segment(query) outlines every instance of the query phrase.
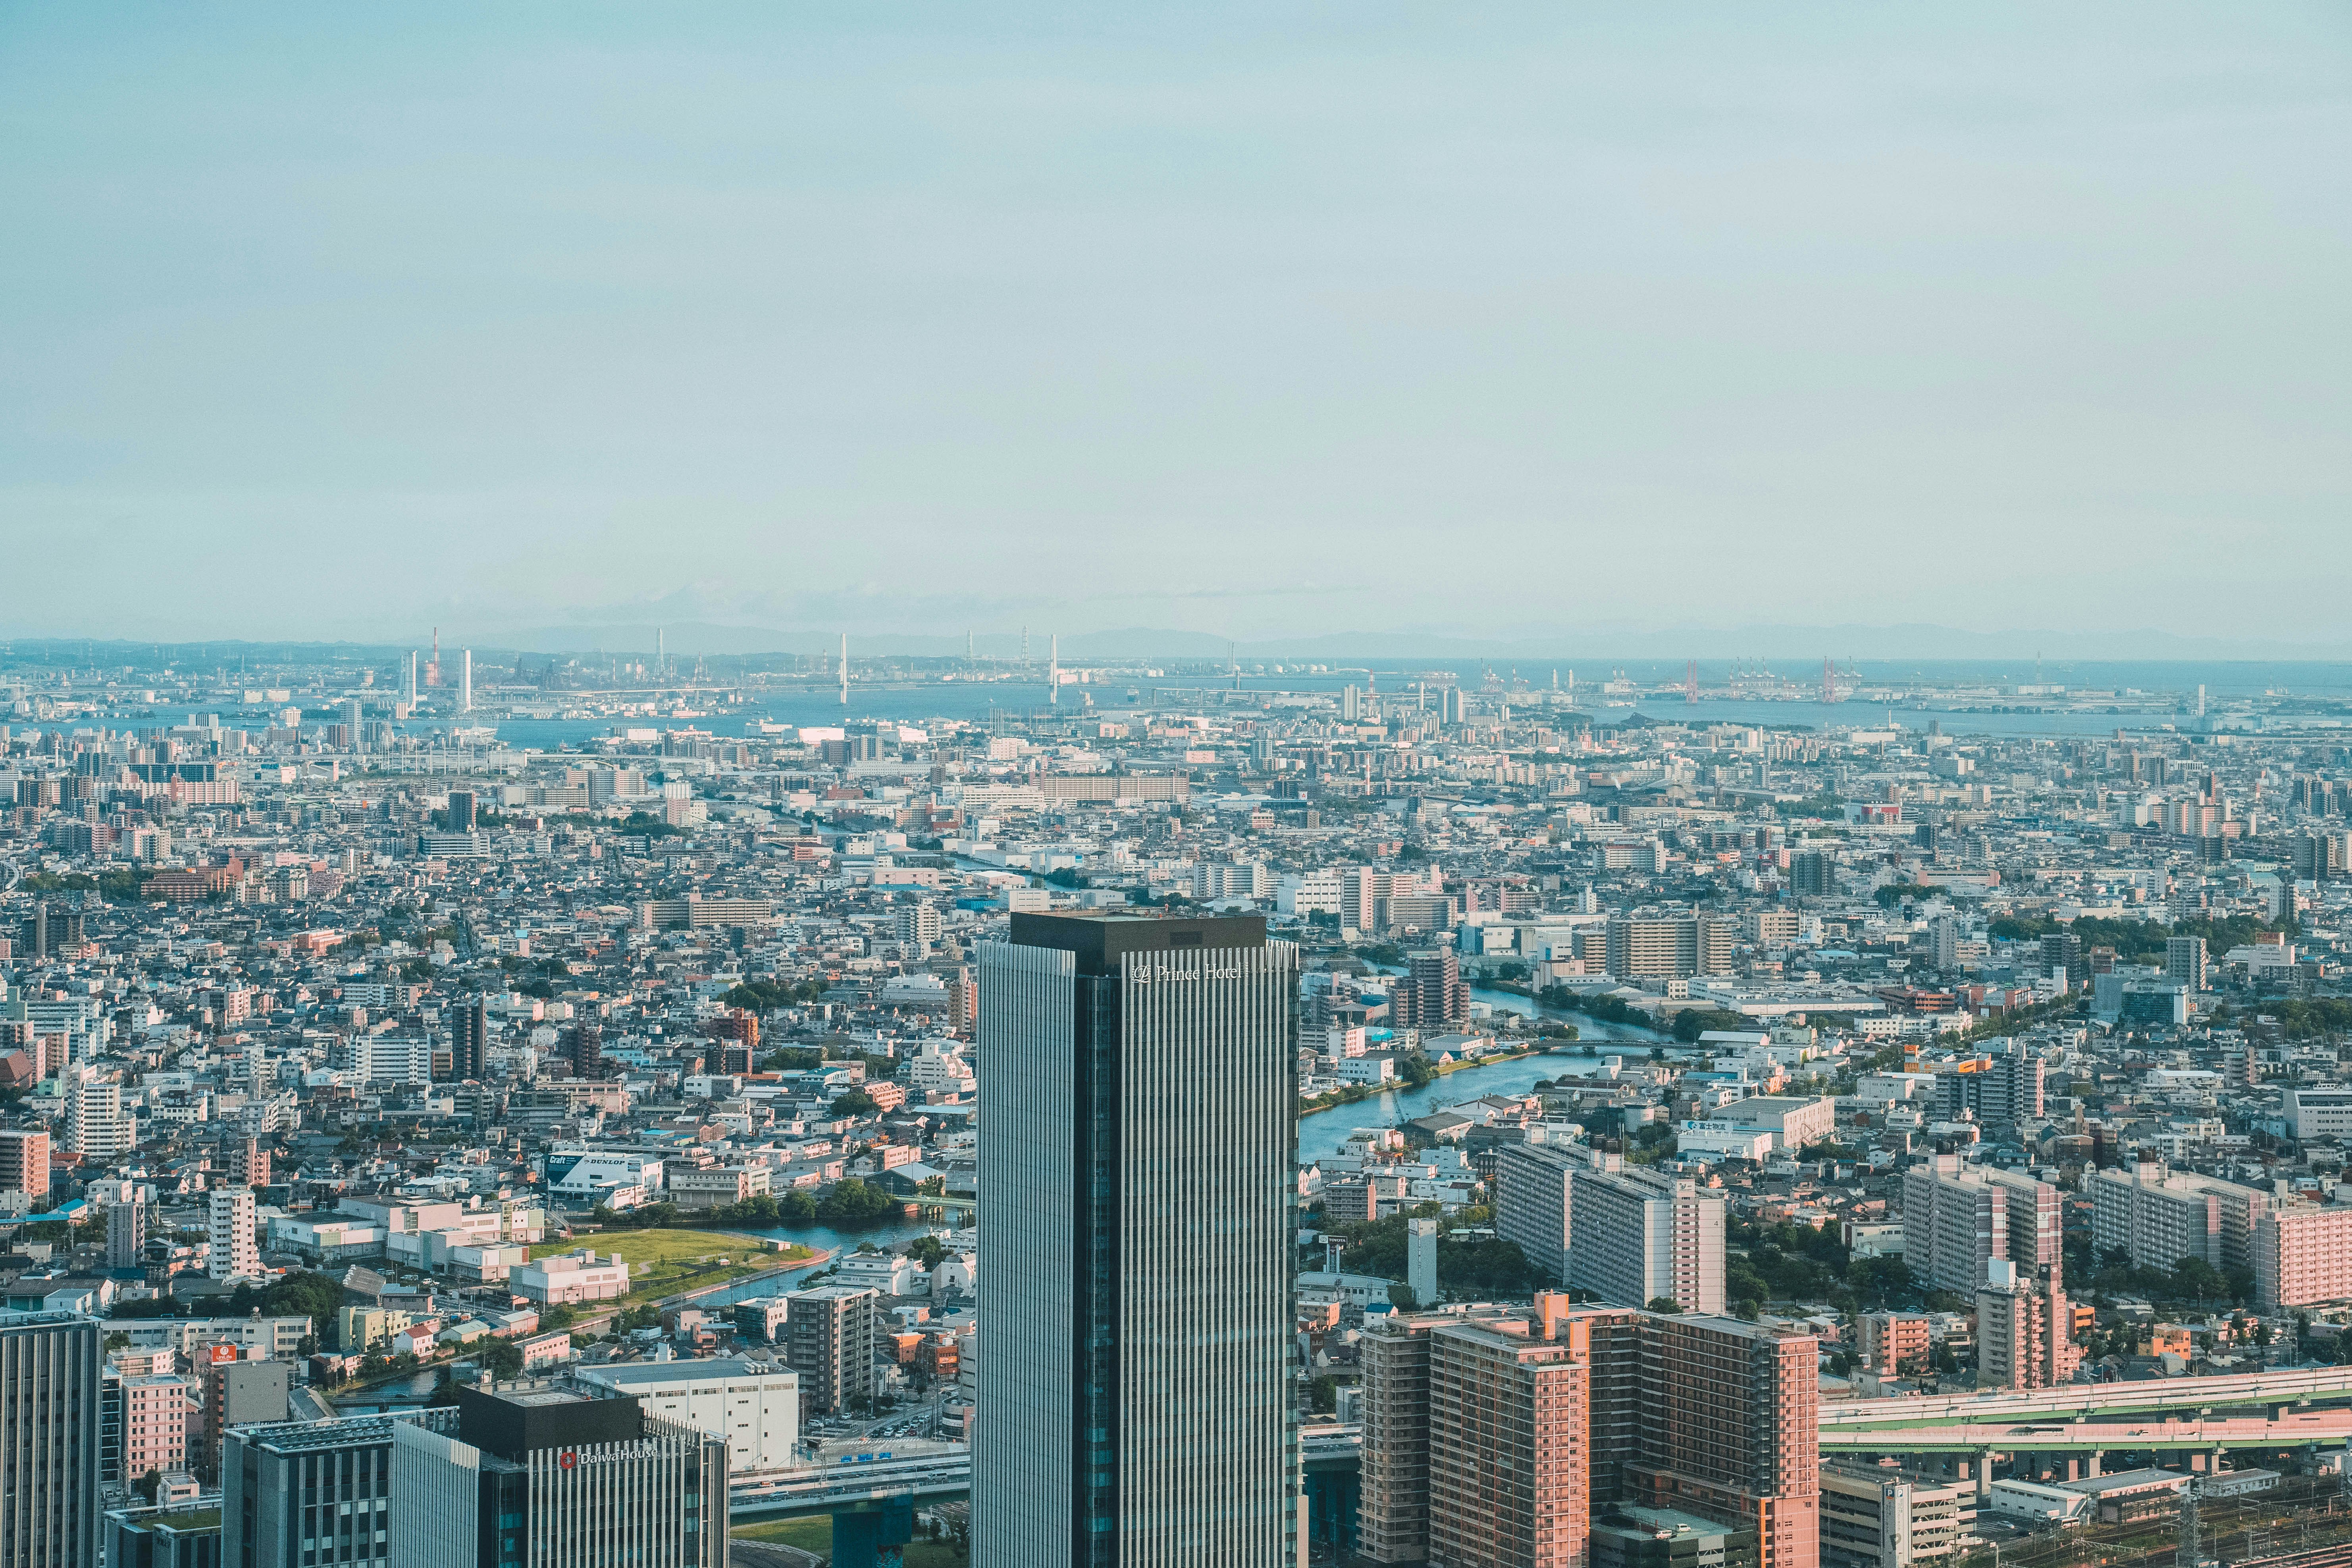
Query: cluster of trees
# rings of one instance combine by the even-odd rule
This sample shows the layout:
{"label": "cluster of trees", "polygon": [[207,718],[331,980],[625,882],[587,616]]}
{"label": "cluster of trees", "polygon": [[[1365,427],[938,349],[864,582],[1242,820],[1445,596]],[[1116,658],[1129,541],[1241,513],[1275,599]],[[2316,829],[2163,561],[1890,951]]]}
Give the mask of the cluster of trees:
{"label": "cluster of trees", "polygon": [[32,895],[60,891],[96,891],[111,903],[136,900],[140,895],[142,879],[135,869],[125,866],[95,876],[78,872],[29,872],[21,879],[20,889]]}
{"label": "cluster of trees", "polygon": [[1326,1233],[1343,1241],[1342,1269],[1402,1280],[1407,1272],[1406,1218],[1438,1218],[1441,1226],[1437,1257],[1440,1287],[1449,1297],[1501,1298],[1528,1294],[1538,1282],[1517,1243],[1488,1237],[1455,1237],[1454,1230],[1481,1227],[1491,1218],[1491,1211],[1472,1206],[1449,1216],[1439,1204],[1427,1203],[1399,1215],[1374,1221],[1339,1224]]}
{"label": "cluster of trees", "polygon": [[1625,1152],[1629,1163],[1639,1164],[1654,1164],[1674,1156],[1678,1151],[1678,1140],[1671,1126],[1664,1122],[1645,1122],[1636,1128],[1630,1139],[1625,1141]]}
{"label": "cluster of trees", "polygon": [[1677,1041],[1685,1044],[1696,1044],[1704,1032],[1731,1030],[1753,1030],[1755,1021],[1743,1015],[1725,1009],[1691,1007],[1679,1010],[1675,1015],[1670,1032]]}
{"label": "cluster of trees", "polygon": [[764,1058],[761,1064],[764,1070],[798,1071],[814,1069],[829,1061],[843,1064],[856,1063],[863,1066],[869,1079],[890,1078],[898,1068],[897,1059],[885,1055],[859,1052],[840,1046],[824,1045],[814,1047],[781,1047]]}
{"label": "cluster of trees", "polygon": [[1561,985],[1547,986],[1538,995],[1538,1000],[1549,1005],[1581,1013],[1605,1022],[1654,1028],[1656,1018],[1648,1011],[1635,1007],[1612,994],[1584,994]]}
{"label": "cluster of trees", "polygon": [[[2255,1011],[2278,1020],[2286,1037],[2296,1039],[2352,1032],[2352,998],[2315,997],[2265,998]],[[2220,1024],[2238,1016],[2231,1009],[2217,1009],[2215,1022]]]}
{"label": "cluster of trees", "polygon": [[819,1197],[797,1188],[778,1195],[760,1194],[735,1204],[688,1212],[667,1201],[619,1213],[599,1206],[593,1215],[602,1227],[612,1230],[726,1227],[756,1229],[821,1224],[844,1229],[869,1226],[890,1217],[908,1200],[853,1176],[834,1184]]}
{"label": "cluster of trees", "polygon": [[[1801,1226],[1784,1222],[1765,1226],[1734,1219],[1727,1225],[1726,1298],[1737,1314],[1753,1319],[1769,1300],[1824,1301],[1844,1311],[1869,1310],[1917,1304],[1919,1290],[1907,1267],[1900,1258],[1853,1258],[1836,1227]],[[1742,1256],[1729,1255],[1733,1247],[1743,1249]]]}
{"label": "cluster of trees", "polygon": [[2155,1302],[2200,1303],[2251,1302],[2256,1287],[2251,1269],[2218,1269],[2200,1258],[2185,1259],[2170,1269],[2135,1267],[2126,1249],[2116,1248],[2095,1255],[2087,1241],[2075,1237],[2066,1248],[2064,1262],[2068,1286],[2074,1294],[2137,1297]]}
{"label": "cluster of trees", "polygon": [[1922,901],[1935,895],[1939,889],[1915,883],[1894,883],[1876,889],[1873,895],[1874,900],[1882,908],[1892,909],[1906,901],[1915,902]]}
{"label": "cluster of trees", "polygon": [[2002,916],[1989,922],[1990,935],[2009,941],[2027,940],[2063,931],[2072,932],[2087,948],[2096,946],[2113,947],[2119,962],[2138,963],[2165,958],[2168,939],[2175,935],[2205,937],[2210,952],[2217,955],[2232,947],[2252,943],[2257,935],[2279,929],[2250,916],[2184,921],[2168,925],[2150,921],[2081,917],[2068,923],[2044,917]]}
{"label": "cluster of trees", "polygon": [[343,1303],[344,1291],[337,1276],[299,1269],[262,1286],[240,1283],[223,1305],[215,1299],[199,1303],[165,1295],[118,1302],[111,1311],[117,1318],[165,1318],[203,1315],[248,1315],[256,1311],[269,1317],[310,1317],[316,1325],[330,1324]]}
{"label": "cluster of trees", "polygon": [[823,982],[813,980],[797,984],[747,980],[731,988],[721,999],[729,1005],[748,1011],[763,1012],[781,1007],[819,1000],[826,988]]}

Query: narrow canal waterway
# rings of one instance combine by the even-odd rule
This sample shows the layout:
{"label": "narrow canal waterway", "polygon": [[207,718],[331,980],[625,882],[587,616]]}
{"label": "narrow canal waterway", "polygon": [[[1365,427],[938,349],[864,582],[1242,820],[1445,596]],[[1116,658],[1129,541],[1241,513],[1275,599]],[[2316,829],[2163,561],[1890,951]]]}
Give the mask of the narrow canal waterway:
{"label": "narrow canal waterway", "polygon": [[1335,1157],[1351,1131],[1363,1127],[1394,1126],[1481,1095],[1523,1093],[1538,1081],[1591,1072],[1610,1056],[1646,1056],[1661,1043],[1675,1050],[1670,1037],[1647,1027],[1605,1022],[1580,1014],[1540,1005],[1517,993],[1473,987],[1470,997],[1502,1011],[1570,1023],[1579,1030],[1579,1044],[1595,1047],[1596,1057],[1585,1057],[1579,1051],[1543,1054],[1448,1073],[1420,1088],[1397,1089],[1379,1096],[1308,1113],[1299,1118],[1299,1158],[1302,1163]]}

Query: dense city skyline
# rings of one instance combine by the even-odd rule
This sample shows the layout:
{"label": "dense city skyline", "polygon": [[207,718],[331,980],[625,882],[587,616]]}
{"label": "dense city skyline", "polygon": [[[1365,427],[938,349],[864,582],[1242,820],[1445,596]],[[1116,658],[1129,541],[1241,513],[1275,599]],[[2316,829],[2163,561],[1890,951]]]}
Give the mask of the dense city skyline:
{"label": "dense city skyline", "polygon": [[2352,1568],[2352,16],[2340,3],[1976,5],[1014,7],[755,4],[188,7],[0,6],[0,1568]]}

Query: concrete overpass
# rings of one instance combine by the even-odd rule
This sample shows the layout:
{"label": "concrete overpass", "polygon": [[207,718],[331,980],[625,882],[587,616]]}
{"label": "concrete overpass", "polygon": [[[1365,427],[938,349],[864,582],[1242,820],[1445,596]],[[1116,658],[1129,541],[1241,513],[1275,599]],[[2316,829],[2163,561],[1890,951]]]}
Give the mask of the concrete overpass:
{"label": "concrete overpass", "polygon": [[[2029,1392],[1833,1402],[1820,1409],[1820,1446],[1823,1456],[1943,1455],[1986,1490],[1997,1455],[2043,1455],[2065,1459],[2067,1469],[2097,1475],[2105,1452],[2187,1454],[2193,1464],[2211,1464],[2227,1450],[2274,1450],[2352,1445],[2352,1366],[2326,1366],[2230,1375],[2062,1387]],[[968,1449],[933,1455],[806,1468],[741,1478],[731,1488],[733,1518],[742,1522],[829,1514],[835,1519],[836,1568],[869,1568],[884,1548],[908,1540],[916,1505],[969,1497],[971,1466]],[[1352,1550],[1362,1438],[1361,1426],[1324,1420],[1303,1424],[1298,1436],[1303,1484],[1312,1538]]]}
{"label": "concrete overpass", "polygon": [[[770,1471],[737,1478],[730,1487],[730,1517],[737,1523],[829,1515],[835,1525],[834,1558],[836,1568],[867,1568],[882,1561],[883,1551],[910,1540],[915,1507],[969,1498],[971,1479],[971,1452],[961,1450]],[[1352,1549],[1361,1444],[1360,1426],[1318,1421],[1301,1426],[1299,1439],[1304,1493],[1309,1501],[1311,1532]]]}
{"label": "concrete overpass", "polygon": [[1821,1426],[1825,1438],[1832,1430],[1890,1429],[1964,1424],[1978,1425],[2073,1419],[2082,1421],[2231,1410],[2268,1409],[2274,1415],[2300,1408],[2352,1405],[2352,1366],[2323,1366],[2197,1378],[2158,1379],[2096,1384],[2068,1384],[2044,1390],[1832,1402],[1821,1406]]}
{"label": "concrete overpass", "polygon": [[730,1520],[739,1523],[829,1514],[834,1521],[833,1562],[835,1568],[878,1568],[887,1551],[911,1540],[916,1504],[947,1501],[969,1497],[971,1461],[968,1449],[925,1456],[806,1467],[753,1474],[736,1479],[730,1486]]}
{"label": "concrete overpass", "polygon": [[2115,1421],[2006,1424],[1957,1424],[1895,1429],[1822,1429],[1819,1439],[1822,1454],[1983,1454],[1989,1452],[2059,1453],[2091,1456],[2095,1475],[2097,1456],[2105,1451],[2171,1451],[2213,1454],[2231,1448],[2288,1448],[2315,1445],[2340,1447],[2352,1437],[2352,1409],[2294,1413],[2280,1418],[2251,1417],[2130,1422]]}

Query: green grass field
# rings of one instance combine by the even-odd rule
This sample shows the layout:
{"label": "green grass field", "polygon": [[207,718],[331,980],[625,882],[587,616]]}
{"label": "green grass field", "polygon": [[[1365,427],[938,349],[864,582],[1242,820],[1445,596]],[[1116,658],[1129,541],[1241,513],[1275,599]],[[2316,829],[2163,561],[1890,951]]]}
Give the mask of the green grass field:
{"label": "green grass field", "polygon": [[730,1532],[734,1539],[772,1542],[830,1555],[833,1521],[828,1517],[771,1521],[737,1527]]}
{"label": "green grass field", "polygon": [[[832,1522],[829,1518],[821,1518],[772,1521],[737,1527],[731,1533],[734,1539],[774,1542],[828,1556],[831,1551]],[[967,1568],[969,1555],[960,1555],[951,1544],[919,1539],[908,1544],[905,1554],[906,1568]]]}
{"label": "green grass field", "polygon": [[812,1249],[796,1246],[786,1254],[762,1250],[752,1238],[715,1232],[671,1229],[649,1229],[638,1231],[599,1233],[532,1247],[533,1258],[589,1247],[604,1257],[616,1255],[630,1263],[631,1290],[624,1304],[631,1305],[702,1287],[719,1285],[814,1256]]}

